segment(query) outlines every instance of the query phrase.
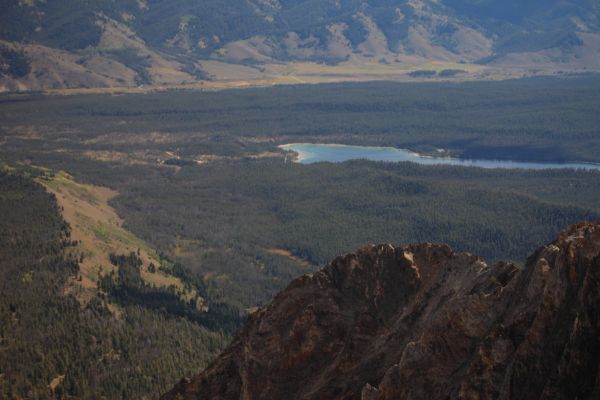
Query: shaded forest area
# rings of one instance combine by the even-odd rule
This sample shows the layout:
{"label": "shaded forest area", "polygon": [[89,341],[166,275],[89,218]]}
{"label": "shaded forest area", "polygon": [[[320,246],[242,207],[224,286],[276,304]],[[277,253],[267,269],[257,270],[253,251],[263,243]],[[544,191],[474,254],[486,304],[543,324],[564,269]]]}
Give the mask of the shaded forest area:
{"label": "shaded forest area", "polygon": [[198,323],[164,310],[154,310],[144,305],[121,304],[118,318],[109,311],[108,305],[118,299],[102,293],[83,307],[74,297],[64,292],[68,279],[76,275],[79,268],[76,256],[69,250],[74,244],[70,237],[70,228],[62,219],[56,201],[44,188],[27,177],[0,172],[0,398],[17,398],[40,399],[54,398],[101,399],[144,399],[155,398],[183,376],[203,368],[228,341],[228,336],[220,331],[209,330]]}

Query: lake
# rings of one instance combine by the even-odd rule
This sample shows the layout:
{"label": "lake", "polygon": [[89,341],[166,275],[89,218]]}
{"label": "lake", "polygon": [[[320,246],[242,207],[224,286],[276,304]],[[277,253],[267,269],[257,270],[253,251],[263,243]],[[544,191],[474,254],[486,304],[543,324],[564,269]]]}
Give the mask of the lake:
{"label": "lake", "polygon": [[571,162],[567,163],[556,163],[524,162],[501,160],[467,159],[461,159],[445,157],[424,156],[407,150],[390,147],[362,146],[331,144],[292,143],[278,146],[283,150],[292,151],[298,154],[294,161],[304,164],[320,162],[341,162],[350,160],[361,159],[376,161],[401,162],[412,162],[423,165],[450,165],[470,167],[537,170],[548,169],[571,169],[600,170],[600,164]]}

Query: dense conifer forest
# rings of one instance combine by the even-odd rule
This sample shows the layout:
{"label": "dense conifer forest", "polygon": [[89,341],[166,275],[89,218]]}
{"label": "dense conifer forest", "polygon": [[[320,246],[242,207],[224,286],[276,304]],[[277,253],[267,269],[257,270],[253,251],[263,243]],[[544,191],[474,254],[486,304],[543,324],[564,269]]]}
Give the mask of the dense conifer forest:
{"label": "dense conifer forest", "polygon": [[[26,155],[40,148],[40,134],[50,146],[72,151],[101,150],[128,152],[140,149],[140,138],[153,133],[155,138],[148,136],[143,150],[172,150],[184,159],[206,154],[237,156],[251,154],[266,149],[274,150],[276,143],[302,141],[391,146],[424,152],[442,148],[459,157],[537,161],[579,161],[600,162],[600,153],[596,150],[600,143],[595,130],[600,123],[598,91],[600,87],[600,77],[593,75],[561,78],[536,78],[495,82],[438,83],[404,83],[384,82],[286,86],[267,88],[215,91],[170,91],[141,94],[50,96],[38,94],[0,95],[2,135],[14,151],[21,148]],[[16,131],[28,127],[33,129],[25,143],[15,136]],[[165,135],[159,142],[157,134]]]}
{"label": "dense conifer forest", "polygon": [[[54,398],[77,399],[155,398],[182,376],[202,368],[228,342],[228,336],[220,330],[208,330],[202,323],[166,310],[156,310],[144,304],[122,302],[109,291],[93,300],[84,307],[72,296],[64,294],[66,281],[78,273],[77,257],[68,251],[73,246],[69,227],[63,220],[54,198],[30,178],[0,172],[0,398],[17,398],[40,399]],[[112,301],[120,304],[118,319],[107,307]]]}
{"label": "dense conifer forest", "polygon": [[[199,371],[224,347],[246,314],[265,304],[293,278],[312,271],[337,256],[369,243],[439,242],[483,256],[489,264],[505,256],[520,264],[539,244],[551,240],[564,226],[584,220],[600,220],[600,172],[569,170],[502,170],[363,161],[303,165],[292,162],[276,145],[295,141],[393,146],[427,153],[442,148],[450,156],[547,161],[599,161],[600,79],[594,76],[455,84],[406,84],[382,83],[298,86],[216,92],[178,91],[131,95],[51,96],[37,93],[0,96],[0,162],[5,170],[0,177],[0,393],[9,398],[47,398],[53,389],[58,398],[153,398],[187,374]],[[109,202],[123,220],[124,227],[156,249],[162,263],[151,268],[167,272],[206,300],[206,309],[183,298],[175,287],[156,288],[141,280],[139,253],[105,253],[116,271],[99,277],[93,300],[83,305],[65,290],[70,280],[78,279],[80,258],[55,198],[36,183],[60,171],[67,171],[78,182],[110,188],[116,194]]]}

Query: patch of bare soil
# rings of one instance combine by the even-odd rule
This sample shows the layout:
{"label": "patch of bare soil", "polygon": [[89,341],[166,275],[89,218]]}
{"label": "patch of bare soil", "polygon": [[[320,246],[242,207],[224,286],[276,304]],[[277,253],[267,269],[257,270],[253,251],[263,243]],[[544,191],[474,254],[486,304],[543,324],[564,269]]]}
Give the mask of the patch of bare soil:
{"label": "patch of bare soil", "polygon": [[267,250],[269,253],[287,258],[293,261],[301,267],[304,268],[310,268],[314,267],[314,265],[308,261],[301,258],[295,255],[290,251],[289,250],[274,248],[272,248]]}

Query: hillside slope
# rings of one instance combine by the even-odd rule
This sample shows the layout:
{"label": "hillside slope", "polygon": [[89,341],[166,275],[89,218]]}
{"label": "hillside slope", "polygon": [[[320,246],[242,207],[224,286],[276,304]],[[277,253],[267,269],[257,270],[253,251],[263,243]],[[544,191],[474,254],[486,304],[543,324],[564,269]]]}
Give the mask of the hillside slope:
{"label": "hillside slope", "polygon": [[[223,305],[199,302],[200,282],[182,267],[159,261],[156,254],[141,241],[118,225],[116,216],[103,201],[109,190],[80,184],[64,173],[55,174],[38,168],[10,168],[3,165],[0,171],[0,398],[151,399],[174,384],[181,375],[205,366],[228,341],[228,320],[236,326],[239,316],[214,319],[217,313],[223,316]],[[148,267],[149,258],[159,267]],[[35,175],[46,187],[32,180]],[[138,253],[124,253],[141,247]]]}
{"label": "hillside slope", "polygon": [[[412,78],[408,73],[420,70],[461,70],[475,78],[494,76],[531,74],[538,70],[548,72],[600,70],[600,10],[597,2],[564,0],[521,2],[507,2],[463,0],[354,0],[342,2],[335,0],[233,0],[225,3],[213,0],[141,1],[132,0],[87,2],[64,0],[50,2],[33,0],[0,3],[0,85],[3,90],[154,85],[190,85],[206,79],[220,80],[286,82],[387,78]],[[372,73],[375,66],[384,67],[384,76]],[[447,72],[441,76],[447,78],[456,72]]]}
{"label": "hillside slope", "polygon": [[253,314],[230,347],[204,372],[191,380],[183,380],[162,399],[351,399],[374,400],[409,399],[597,399],[600,392],[600,223],[582,223],[566,229],[554,242],[535,251],[523,268],[505,262],[490,266],[477,256],[465,253],[455,253],[445,245],[424,244],[396,247],[389,245],[370,245],[354,253],[336,259],[322,270],[295,280],[266,307]]}

